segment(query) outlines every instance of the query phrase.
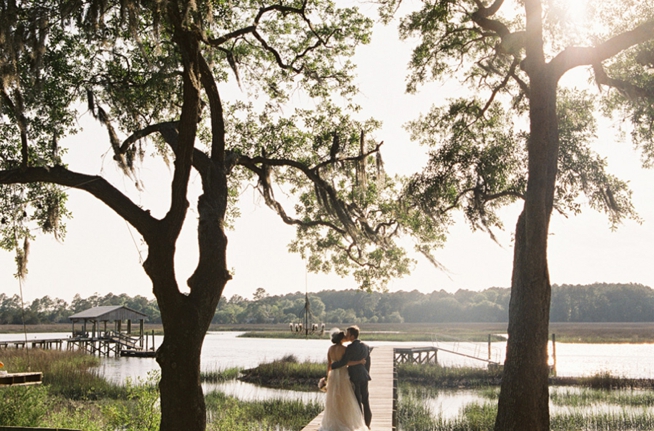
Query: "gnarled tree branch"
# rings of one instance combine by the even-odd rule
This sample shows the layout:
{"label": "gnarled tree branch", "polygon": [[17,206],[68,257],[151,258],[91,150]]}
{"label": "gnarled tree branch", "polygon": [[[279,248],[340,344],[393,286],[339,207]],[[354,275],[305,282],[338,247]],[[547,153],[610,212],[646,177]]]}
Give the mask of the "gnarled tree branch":
{"label": "gnarled tree branch", "polygon": [[642,24],[630,31],[624,32],[594,47],[570,47],[561,52],[550,62],[549,66],[557,79],[573,68],[580,66],[597,64],[616,55],[626,49],[639,44],[650,40],[654,40],[654,20]]}
{"label": "gnarled tree branch", "polygon": [[144,210],[100,176],[92,176],[71,171],[61,166],[52,167],[29,167],[25,169],[17,169],[0,171],[0,184],[22,184],[34,182],[46,182],[86,191],[100,200],[137,229],[146,241],[156,237],[159,232],[158,225],[159,221],[152,217],[148,211]]}
{"label": "gnarled tree branch", "polygon": [[612,78],[608,76],[601,63],[592,64],[595,75],[595,80],[599,86],[604,85],[615,88],[629,99],[646,98],[654,98],[654,88],[645,88],[639,87],[629,82]]}

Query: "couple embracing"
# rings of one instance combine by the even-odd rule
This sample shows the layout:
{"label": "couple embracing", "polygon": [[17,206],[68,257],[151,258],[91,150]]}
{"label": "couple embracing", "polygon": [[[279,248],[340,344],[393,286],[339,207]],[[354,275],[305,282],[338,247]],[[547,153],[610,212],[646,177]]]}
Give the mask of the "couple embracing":
{"label": "couple embracing", "polygon": [[[328,351],[328,377],[327,392],[325,400],[325,408],[321,425],[319,431],[368,431],[372,417],[369,402],[368,383],[371,379],[369,374],[370,366],[370,348],[359,340],[359,327],[351,326],[344,332],[337,329],[331,331],[331,339],[333,344]],[[346,347],[342,344],[346,342],[351,343]]]}

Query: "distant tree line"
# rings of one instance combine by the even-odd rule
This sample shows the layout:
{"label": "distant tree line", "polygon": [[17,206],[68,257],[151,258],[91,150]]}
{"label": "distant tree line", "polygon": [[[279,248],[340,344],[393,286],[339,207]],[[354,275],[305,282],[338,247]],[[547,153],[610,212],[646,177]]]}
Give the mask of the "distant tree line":
{"label": "distant tree line", "polygon": [[53,299],[48,296],[26,303],[24,309],[21,306],[21,298],[17,295],[9,296],[0,292],[0,324],[22,324],[24,318],[25,324],[66,323],[70,323],[69,316],[93,307],[100,306],[123,305],[147,315],[149,323],[160,323],[161,319],[159,309],[155,300],[138,295],[132,298],[126,294],[115,295],[111,293],[104,296],[95,294],[87,298],[82,298],[79,294],[75,295],[70,304],[63,300],[57,298]]}
{"label": "distant tree line", "polygon": [[[328,290],[309,294],[310,309],[313,322],[330,324],[349,323],[404,323],[473,322],[508,322],[508,305],[511,291],[507,288],[490,288],[479,292],[466,290],[449,293],[442,290],[426,294],[417,291],[375,292],[369,293],[357,290]],[[614,284],[599,283],[590,285],[553,285],[550,314],[552,322],[635,322],[654,321],[654,289],[640,284]],[[70,304],[60,299],[52,299],[48,296],[32,301],[22,311],[20,297],[0,294],[0,324],[21,324],[24,318],[26,324],[50,323],[69,323],[68,316],[95,306],[123,305],[148,315],[148,322],[161,323],[160,313],[155,300],[141,296],[115,295],[110,293],[104,296],[94,295],[85,299],[76,294]],[[222,297],[212,322],[220,324],[260,323],[291,323],[303,321],[305,316],[305,294],[300,292],[271,296],[262,288],[258,288],[251,300],[234,294],[229,300]]]}

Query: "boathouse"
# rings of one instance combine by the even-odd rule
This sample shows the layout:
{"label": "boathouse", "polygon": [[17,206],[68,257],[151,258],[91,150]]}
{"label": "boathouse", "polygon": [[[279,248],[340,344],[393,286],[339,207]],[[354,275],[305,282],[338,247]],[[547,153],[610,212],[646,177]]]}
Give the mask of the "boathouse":
{"label": "boathouse", "polygon": [[[77,313],[69,317],[72,322],[72,338],[70,342],[78,341],[80,347],[92,353],[104,353],[108,356],[111,349],[118,355],[119,349],[142,350],[145,337],[144,330],[144,322],[147,316],[142,313],[131,309],[125,306],[97,306]],[[138,322],[139,328],[135,335],[132,331],[132,322]]]}
{"label": "boathouse", "polygon": [[[132,335],[132,322],[139,322],[139,333],[135,336],[143,337],[144,333],[144,322],[147,317],[146,314],[133,310],[125,306],[97,306],[75,314],[69,317],[72,322],[72,333],[73,337],[84,336],[94,338],[108,334],[108,331],[120,334],[124,333],[128,335]],[[113,328],[108,330],[108,323],[112,324]],[[76,332],[76,323],[81,325]],[[123,329],[123,322],[127,324]]]}

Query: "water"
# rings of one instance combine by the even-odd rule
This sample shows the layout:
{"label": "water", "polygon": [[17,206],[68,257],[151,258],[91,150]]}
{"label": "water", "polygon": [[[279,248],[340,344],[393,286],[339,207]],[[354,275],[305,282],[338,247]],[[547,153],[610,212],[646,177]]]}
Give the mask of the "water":
{"label": "water", "polygon": [[213,384],[202,384],[204,393],[208,393],[212,391],[219,391],[227,395],[233,396],[245,401],[258,401],[272,399],[278,399],[299,400],[305,403],[314,402],[324,403],[325,392],[308,392],[284,390],[261,387],[251,383],[236,381]]}
{"label": "water", "polygon": [[[202,351],[202,370],[215,370],[233,367],[250,368],[267,361],[278,359],[288,354],[294,354],[299,360],[326,361],[326,352],[330,344],[328,340],[304,339],[279,339],[237,338],[243,332],[209,332],[206,336]],[[629,378],[654,378],[654,344],[581,344],[557,343],[557,371],[559,376],[588,376],[602,372],[609,372],[614,375]],[[102,358],[102,371],[106,378],[122,383],[126,377],[145,377],[149,371],[159,369],[154,358],[111,358]],[[483,342],[475,343],[435,342],[372,342],[367,343],[372,346],[390,345],[401,347],[435,346],[461,353],[488,359],[488,344]],[[483,362],[440,351],[437,356],[440,364],[452,366],[486,366]],[[504,362],[505,342],[493,342],[491,352],[491,361]],[[70,333],[32,333],[27,336],[27,340],[58,338],[68,338]],[[24,339],[24,334],[0,334],[0,341]],[[161,345],[162,336],[155,336],[155,345]],[[365,342],[365,333],[362,337]]]}
{"label": "water", "polygon": [[[292,353],[300,360],[325,361],[327,348],[331,345],[328,340],[238,338],[239,332],[210,332],[206,336],[202,352],[202,369],[209,371],[233,367],[252,368],[263,362],[271,361]],[[632,378],[654,378],[654,344],[577,344],[557,343],[557,370],[559,376],[587,376],[602,372],[609,372],[617,376]],[[216,389],[245,400],[256,400],[280,397],[304,400],[321,400],[324,394],[274,390],[242,382],[229,382],[205,386],[205,391]],[[111,358],[101,358],[101,371],[106,378],[121,383],[128,377],[134,379],[145,378],[150,371],[159,369],[154,358]],[[405,347],[433,346],[488,359],[488,343],[424,342],[373,342],[367,343],[372,346],[390,345]],[[448,412],[456,414],[462,404],[478,400],[478,396],[468,391],[442,391],[430,401],[433,412]],[[437,356],[440,364],[452,366],[486,366],[483,362],[440,351]],[[491,349],[491,360],[503,363],[506,342],[494,342]],[[67,338],[69,333],[28,334],[28,340],[51,338]],[[24,339],[22,334],[0,334],[0,341]],[[160,345],[163,337],[155,336],[155,345]],[[365,342],[365,332],[362,337]]]}

